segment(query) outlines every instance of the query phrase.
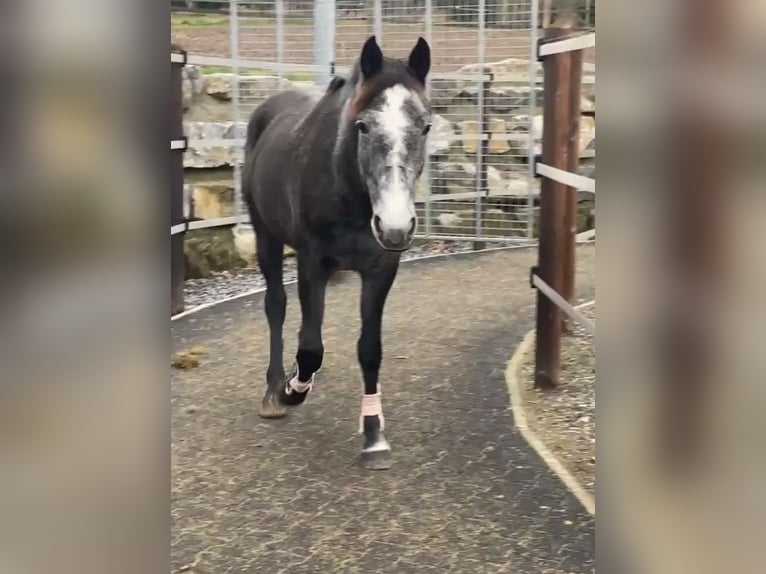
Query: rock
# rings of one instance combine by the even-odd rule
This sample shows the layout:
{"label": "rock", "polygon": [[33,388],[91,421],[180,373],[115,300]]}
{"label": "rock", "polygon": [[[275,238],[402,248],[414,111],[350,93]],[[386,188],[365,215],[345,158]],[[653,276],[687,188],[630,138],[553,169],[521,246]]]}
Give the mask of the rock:
{"label": "rock", "polygon": [[[477,168],[475,163],[457,162],[436,164],[432,171],[433,186],[432,193],[437,194],[459,194],[474,193],[476,189]],[[506,178],[502,172],[490,164],[487,168],[487,185],[489,197],[526,197],[529,192],[529,177],[515,173]],[[537,193],[539,189],[539,183],[534,179],[531,192]]]}
{"label": "rock", "polygon": [[184,154],[184,168],[203,168],[207,169],[220,167],[233,166],[237,161],[241,163],[244,152],[243,147],[239,146],[213,146],[195,147],[191,144]]}
{"label": "rock", "polygon": [[494,236],[509,236],[520,235],[525,232],[526,220],[520,222],[513,212],[497,208],[485,208],[482,219],[483,223],[482,228],[487,235]]}
{"label": "rock", "polygon": [[212,272],[244,267],[248,264],[240,255],[235,245],[233,229],[229,228],[211,228],[194,230],[187,232],[184,241],[184,249],[186,273],[186,279],[194,279],[212,276]]}
{"label": "rock", "polygon": [[205,94],[220,100],[229,101],[232,99],[233,89],[233,74],[229,73],[221,73],[217,74],[208,74],[203,77],[204,87]]}
{"label": "rock", "polygon": [[[500,87],[496,83],[490,91],[487,104],[491,113],[505,114],[521,108],[528,108],[531,102],[531,96],[532,92],[529,87]],[[541,107],[543,92],[542,87],[535,90],[535,104]]]}
{"label": "rock", "polygon": [[482,69],[492,73],[495,77],[510,74],[515,74],[528,75],[530,65],[528,59],[511,58],[500,60],[501,61],[486,63],[482,65],[478,64],[471,64],[461,67],[458,71],[465,74],[479,74]]}
{"label": "rock", "polygon": [[479,133],[478,122],[473,120],[467,120],[458,123],[461,139],[462,147],[465,152],[469,154],[475,154],[478,147],[478,137]]}
{"label": "rock", "polygon": [[577,231],[578,233],[595,228],[595,201],[591,196],[591,200],[582,201],[578,201],[577,216]]}
{"label": "rock", "polygon": [[428,144],[428,152],[431,156],[443,154],[447,153],[453,143],[456,139],[455,131],[452,122],[439,115],[434,115],[432,121],[432,128],[429,133]]}
{"label": "rock", "polygon": [[596,131],[595,118],[586,116],[580,117],[580,124],[579,141],[580,149],[586,149],[590,142],[595,139]]}
{"label": "rock", "polygon": [[293,86],[292,82],[284,78],[280,78],[276,76],[240,76],[239,90],[240,94],[240,99],[247,100],[249,104],[256,104],[261,102],[271,95],[288,89]]}
{"label": "rock", "polygon": [[595,112],[595,94],[591,97],[585,95],[581,96],[581,101],[580,105],[581,109],[581,112]]}
{"label": "rock", "polygon": [[436,111],[442,111],[451,104],[456,95],[459,91],[459,82],[449,79],[431,78],[431,83],[430,100],[432,108]]}
{"label": "rock", "polygon": [[[253,103],[258,103],[274,93],[288,89],[294,85],[289,80],[275,76],[239,75],[238,80],[239,98],[248,100]],[[204,93],[217,100],[229,102],[233,97],[234,74],[229,73],[203,75]]]}
{"label": "rock", "polygon": [[209,219],[224,217],[228,217],[234,215],[234,181],[218,181],[195,184],[190,191],[194,201],[194,216],[198,218]]}
{"label": "rock", "polygon": [[498,118],[492,118],[490,121],[490,138],[488,146],[489,153],[494,154],[502,154],[511,150],[510,143],[507,139],[509,132],[505,121]]}
{"label": "rock", "polygon": [[256,261],[256,241],[254,231],[250,225],[242,225],[234,234],[234,241],[237,252],[249,265],[254,265]]}
{"label": "rock", "polygon": [[204,86],[200,70],[198,66],[188,64],[182,68],[182,97],[184,110],[188,110],[193,105],[195,100],[203,93]]}
{"label": "rock", "polygon": [[510,144],[514,154],[521,157],[525,162],[529,155],[530,150],[529,143],[529,138],[530,124],[534,143],[531,151],[534,155],[538,155],[542,153],[543,115],[532,115],[531,123],[528,115],[514,115],[512,119],[513,129],[511,130],[521,136],[511,141]]}

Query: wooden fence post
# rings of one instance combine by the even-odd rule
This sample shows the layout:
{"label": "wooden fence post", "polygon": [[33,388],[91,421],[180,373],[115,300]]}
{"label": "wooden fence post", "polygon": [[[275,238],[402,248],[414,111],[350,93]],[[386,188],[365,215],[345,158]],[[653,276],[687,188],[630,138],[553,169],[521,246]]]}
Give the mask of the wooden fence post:
{"label": "wooden fence post", "polygon": [[[170,108],[170,140],[184,140],[183,123],[182,72],[185,59],[185,52],[177,46],[171,46],[171,54],[178,54],[182,56],[181,61],[171,61],[171,82],[172,86]],[[171,234],[171,315],[176,314],[184,310],[184,288],[185,274],[184,251],[184,233]],[[183,160],[184,149],[170,149],[170,178],[171,226],[183,223],[184,218],[183,207],[183,187],[184,183]]]}
{"label": "wooden fence post", "polygon": [[[577,174],[579,170],[579,136],[581,112],[581,84],[583,64],[583,50],[577,50],[569,53],[571,59],[570,68],[568,100],[569,108],[569,122],[566,127],[568,143],[566,150],[566,171]],[[565,241],[563,265],[564,269],[564,287],[560,294],[572,305],[575,301],[576,239],[577,229],[577,212],[578,198],[577,189],[573,187],[565,187],[564,192],[567,199],[566,215],[564,225],[565,232],[564,237]],[[563,316],[562,328],[564,333],[572,332],[571,322],[568,317]]]}
{"label": "wooden fence post", "polygon": [[[566,171],[571,126],[569,98],[570,94],[572,52],[562,52],[546,56],[543,63],[544,73],[543,137],[542,163]],[[564,292],[565,275],[563,263],[566,249],[567,186],[548,178],[543,178],[541,186],[539,249],[539,262],[536,274],[559,294]],[[535,381],[535,388],[548,389],[558,386],[560,365],[561,314],[557,306],[538,290],[537,295],[537,327]],[[544,40],[554,40],[570,34],[571,28],[546,28]]]}

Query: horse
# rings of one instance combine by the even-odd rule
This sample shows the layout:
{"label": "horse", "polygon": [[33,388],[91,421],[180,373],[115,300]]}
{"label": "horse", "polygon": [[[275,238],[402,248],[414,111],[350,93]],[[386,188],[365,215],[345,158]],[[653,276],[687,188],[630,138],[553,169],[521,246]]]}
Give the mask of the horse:
{"label": "horse", "polygon": [[[382,354],[381,325],[385,302],[397,275],[401,254],[410,247],[418,224],[414,194],[426,160],[427,138],[432,123],[431,106],[426,94],[426,80],[431,64],[431,48],[421,36],[405,60],[385,57],[373,35],[367,39],[348,76],[335,76],[319,95],[293,88],[271,96],[255,109],[248,120],[241,188],[255,234],[258,264],[267,284],[264,305],[270,333],[269,363],[266,375],[267,386],[259,413],[262,418],[278,418],[306,400],[323,360],[322,326],[327,282],[339,271],[354,271],[361,277],[361,331],[356,349],[364,383],[359,420],[359,433],[363,435],[361,462],[368,469],[388,469],[391,463],[391,448],[384,435],[384,420],[379,381]],[[297,258],[301,323],[294,365],[288,377],[284,374],[282,333],[287,299],[283,284],[283,246],[292,246]]]}

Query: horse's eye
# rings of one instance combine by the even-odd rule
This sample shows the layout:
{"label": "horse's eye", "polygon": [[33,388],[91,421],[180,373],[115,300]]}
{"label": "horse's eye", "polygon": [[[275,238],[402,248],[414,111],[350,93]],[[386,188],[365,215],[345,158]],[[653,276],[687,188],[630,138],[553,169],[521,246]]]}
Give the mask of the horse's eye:
{"label": "horse's eye", "polygon": [[427,135],[430,131],[431,127],[431,124],[430,123],[426,125],[423,130],[423,135]]}
{"label": "horse's eye", "polygon": [[369,127],[364,122],[360,120],[355,123],[355,124],[357,128],[360,133],[365,134],[369,133]]}

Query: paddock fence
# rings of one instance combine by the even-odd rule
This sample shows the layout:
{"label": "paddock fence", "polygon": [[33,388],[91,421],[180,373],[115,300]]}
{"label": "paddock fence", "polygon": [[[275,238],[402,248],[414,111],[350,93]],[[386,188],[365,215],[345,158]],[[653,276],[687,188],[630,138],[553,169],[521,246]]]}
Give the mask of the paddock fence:
{"label": "paddock fence", "polygon": [[569,331],[568,319],[578,322],[592,336],[595,332],[595,325],[572,305],[575,295],[575,261],[577,240],[595,239],[595,232],[578,236],[576,225],[577,189],[595,194],[595,179],[577,174],[580,155],[577,135],[582,115],[580,92],[583,70],[583,50],[595,46],[595,33],[581,34],[570,29],[548,28],[538,47],[538,57],[544,64],[544,98],[542,154],[535,161],[535,172],[542,180],[540,203],[540,235],[538,251],[538,264],[530,271],[530,283],[537,291],[535,369],[535,387],[546,389],[559,385],[561,342],[562,331]]}
{"label": "paddock fence", "polygon": [[[237,234],[251,233],[248,216],[239,189],[246,120],[255,108],[270,95],[294,86],[322,90],[333,75],[346,73],[357,57],[363,41],[374,33],[386,56],[405,57],[419,36],[423,36],[432,47],[432,67],[426,88],[434,111],[434,125],[429,136],[427,165],[416,194],[419,239],[471,242],[476,249],[489,244],[534,244],[541,233],[542,187],[538,169],[545,169],[538,160],[543,150],[544,72],[537,55],[542,19],[539,0],[420,1],[388,0],[295,2],[284,0],[222,0],[218,2],[194,2],[195,7],[225,16],[225,24],[199,35],[206,43],[191,43],[181,63],[174,64],[174,75],[184,67],[207,71],[206,78],[229,97],[226,121],[215,123],[184,121],[183,151],[175,152],[185,166],[205,165],[199,158],[224,155],[231,166],[234,191],[231,211],[216,217],[196,213],[194,190],[182,183],[180,206],[172,223],[171,235],[208,227],[233,227]],[[595,159],[595,117],[592,131],[579,135],[578,158]],[[584,61],[581,85],[595,86],[595,62]],[[583,178],[575,183],[578,198],[593,196],[593,191]]]}

